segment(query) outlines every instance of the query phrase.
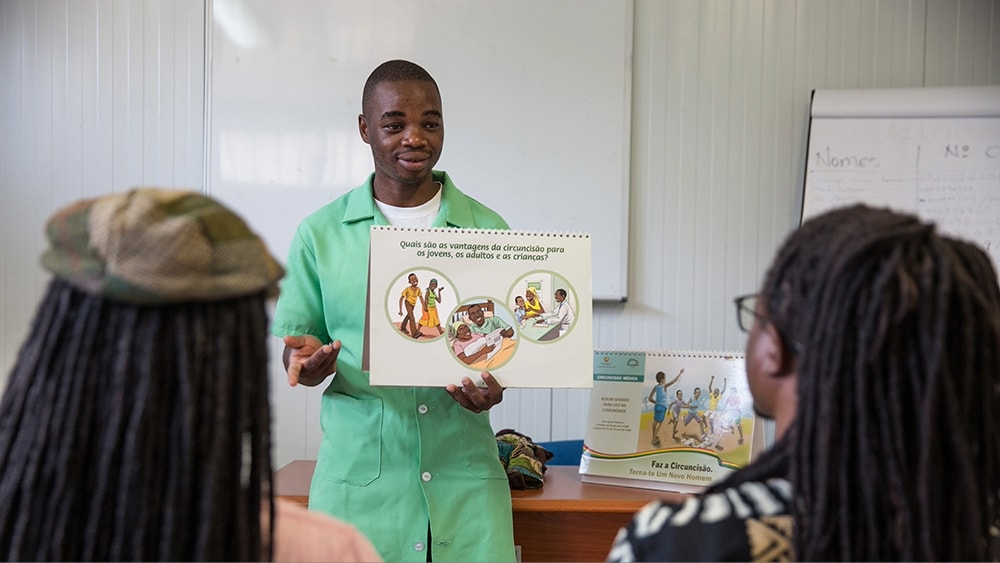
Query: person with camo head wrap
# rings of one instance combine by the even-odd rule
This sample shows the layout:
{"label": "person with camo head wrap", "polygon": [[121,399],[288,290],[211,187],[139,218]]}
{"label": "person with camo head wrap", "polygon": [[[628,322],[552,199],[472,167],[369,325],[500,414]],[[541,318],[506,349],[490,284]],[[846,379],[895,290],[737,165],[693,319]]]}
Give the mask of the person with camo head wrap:
{"label": "person with camo head wrap", "polygon": [[191,191],[142,188],[76,202],[56,212],[46,224],[48,244],[41,264],[53,275],[11,372],[0,408],[0,560],[145,561],[378,560],[378,555],[354,527],[273,499],[265,300],[276,295],[283,269],[240,217],[215,200]]}

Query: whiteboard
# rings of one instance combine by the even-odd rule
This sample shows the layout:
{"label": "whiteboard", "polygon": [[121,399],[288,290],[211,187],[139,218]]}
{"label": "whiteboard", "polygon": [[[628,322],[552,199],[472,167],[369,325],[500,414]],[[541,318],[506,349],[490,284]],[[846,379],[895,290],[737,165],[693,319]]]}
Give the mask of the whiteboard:
{"label": "whiteboard", "polygon": [[500,213],[515,230],[589,232],[593,247],[593,292],[596,300],[623,301],[627,298],[629,158],[631,92],[632,2],[597,0],[437,0],[431,3],[408,0],[212,0],[209,30],[207,191],[242,212],[277,255],[284,257],[296,225],[307,214],[363,182],[373,168],[369,146],[362,142],[357,127],[363,84],[373,68],[387,59],[402,58],[416,62],[432,73],[442,92],[446,142],[436,169],[446,170],[460,189]]}
{"label": "whiteboard", "polygon": [[915,214],[938,225],[941,231],[977,243],[986,250],[1000,272],[1000,86],[923,88],[867,90],[818,90],[813,92],[802,220],[829,209],[858,202],[890,207]]}

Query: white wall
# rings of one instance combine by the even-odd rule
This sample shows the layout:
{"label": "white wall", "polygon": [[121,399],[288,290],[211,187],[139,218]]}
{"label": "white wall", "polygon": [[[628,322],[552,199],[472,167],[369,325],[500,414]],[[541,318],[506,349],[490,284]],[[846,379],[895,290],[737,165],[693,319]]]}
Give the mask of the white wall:
{"label": "white wall", "polygon": [[[798,222],[801,203],[809,93],[813,89],[1000,84],[1000,2],[993,0],[671,0],[635,0],[633,81],[629,301],[621,305],[595,305],[595,347],[631,349],[742,349],[743,337],[736,328],[731,297],[755,289],[777,245]],[[46,278],[38,268],[43,220],[56,208],[78,197],[145,184],[200,187],[203,175],[204,10],[202,0],[6,0],[0,4],[0,183],[3,187],[2,296],[0,300],[0,367],[10,367]],[[496,428],[513,427],[539,440],[583,437],[588,391],[509,390],[492,417]],[[283,377],[275,373],[277,463],[314,456],[318,433],[317,393],[281,388]]]}
{"label": "white wall", "polygon": [[53,211],[77,199],[140,185],[200,187],[203,174],[204,9],[201,0],[4,0],[0,2],[0,185],[2,189],[2,243],[0,247],[0,386],[5,382],[49,276],[38,265],[44,244],[43,224]]}

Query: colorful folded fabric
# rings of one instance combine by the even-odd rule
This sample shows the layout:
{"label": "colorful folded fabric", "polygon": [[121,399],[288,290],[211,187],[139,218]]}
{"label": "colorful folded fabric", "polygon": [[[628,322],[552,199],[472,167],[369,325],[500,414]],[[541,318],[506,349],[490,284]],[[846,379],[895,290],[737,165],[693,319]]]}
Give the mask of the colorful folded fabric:
{"label": "colorful folded fabric", "polygon": [[511,489],[539,489],[544,487],[544,473],[547,468],[545,464],[553,457],[552,453],[533,442],[531,438],[511,429],[503,429],[496,433],[500,459],[506,471]]}

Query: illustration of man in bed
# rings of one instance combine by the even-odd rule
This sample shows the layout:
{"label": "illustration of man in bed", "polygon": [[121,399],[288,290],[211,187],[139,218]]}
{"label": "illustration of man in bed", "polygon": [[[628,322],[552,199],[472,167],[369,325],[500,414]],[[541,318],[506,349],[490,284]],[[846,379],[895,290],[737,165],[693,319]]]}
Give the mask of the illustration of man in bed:
{"label": "illustration of man in bed", "polygon": [[470,327],[473,332],[477,332],[485,335],[499,329],[501,337],[510,338],[515,334],[513,328],[498,316],[491,316],[487,318],[480,304],[473,304],[470,305],[467,311],[469,318],[473,323]]}
{"label": "illustration of man in bed", "polygon": [[[489,316],[483,308],[484,304],[476,303],[472,303],[458,312],[449,332],[451,347],[457,358],[470,367],[478,370],[495,368],[505,363],[512,355],[515,347],[514,330],[508,323],[498,316],[492,314],[492,307]],[[488,302],[484,305],[492,306],[492,302]]]}

